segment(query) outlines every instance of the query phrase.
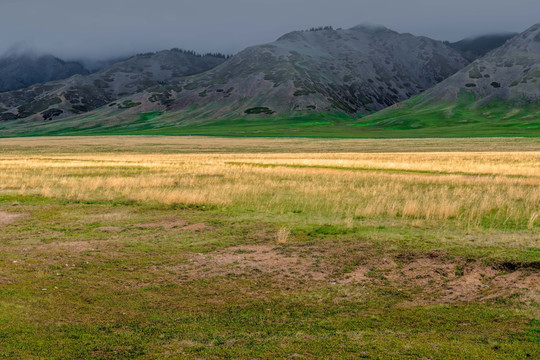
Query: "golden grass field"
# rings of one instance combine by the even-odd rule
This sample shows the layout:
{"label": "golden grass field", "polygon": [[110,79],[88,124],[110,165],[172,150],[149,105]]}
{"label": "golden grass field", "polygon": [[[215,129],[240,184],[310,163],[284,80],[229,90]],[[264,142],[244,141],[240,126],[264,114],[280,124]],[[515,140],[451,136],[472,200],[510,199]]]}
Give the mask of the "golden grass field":
{"label": "golden grass field", "polygon": [[[328,217],[334,223],[352,224],[357,217],[379,217],[416,220],[416,224],[431,220],[451,220],[463,227],[476,227],[492,223],[493,227],[510,226],[533,229],[540,221],[540,151],[515,151],[503,151],[401,152],[397,153],[307,152],[296,153],[284,152],[260,153],[188,153],[174,154],[152,153],[136,153],[136,139],[128,148],[133,153],[118,153],[89,151],[64,154],[34,154],[22,156],[6,153],[0,158],[0,191],[12,191],[22,195],[39,195],[59,199],[83,201],[119,201],[152,202],[162,204],[209,205],[244,209],[273,214],[285,214],[292,209],[316,216]],[[49,146],[49,140],[30,140],[31,146]],[[229,147],[235,140],[212,139],[212,145],[220,142]],[[184,139],[166,138],[168,144],[174,140],[185,146]],[[22,139],[21,144],[30,144]]]}
{"label": "golden grass field", "polygon": [[90,358],[94,359],[229,358],[358,358],[514,359],[539,356],[540,246],[540,140],[534,138],[357,140],[204,138],[200,137],[76,137],[56,138],[0,139],[0,343],[0,358]]}

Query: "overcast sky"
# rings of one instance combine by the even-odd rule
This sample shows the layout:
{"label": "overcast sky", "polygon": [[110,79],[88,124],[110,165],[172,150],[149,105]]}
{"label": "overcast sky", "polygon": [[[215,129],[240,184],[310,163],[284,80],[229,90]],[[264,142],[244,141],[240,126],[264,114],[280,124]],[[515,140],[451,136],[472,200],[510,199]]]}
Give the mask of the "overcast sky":
{"label": "overcast sky", "polygon": [[273,41],[285,32],[323,25],[347,28],[363,22],[381,24],[397,31],[429,36],[436,39],[454,41],[469,36],[492,32],[520,32],[540,21],[540,0],[84,0],[0,0],[0,53],[4,53],[15,46],[53,54],[65,58],[101,58],[177,47],[201,52],[214,51],[233,53],[241,50],[246,46]]}

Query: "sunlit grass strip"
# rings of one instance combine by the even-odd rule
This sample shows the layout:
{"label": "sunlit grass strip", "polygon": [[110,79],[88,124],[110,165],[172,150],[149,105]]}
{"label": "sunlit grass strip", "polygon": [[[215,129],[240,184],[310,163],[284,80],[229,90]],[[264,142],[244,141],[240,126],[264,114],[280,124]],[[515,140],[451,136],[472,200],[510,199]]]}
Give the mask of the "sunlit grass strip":
{"label": "sunlit grass strip", "polygon": [[10,155],[0,158],[0,191],[14,191],[22,195],[31,194],[72,201],[122,201],[165,204],[208,205],[234,209],[238,211],[253,211],[283,215],[300,211],[304,216],[325,218],[338,222],[349,222],[353,219],[382,217],[390,219],[435,220],[448,220],[460,227],[478,226],[499,228],[504,227],[532,229],[540,225],[538,214],[540,207],[540,152],[459,153],[344,154],[313,153],[291,154],[125,154],[55,155],[24,157]]}

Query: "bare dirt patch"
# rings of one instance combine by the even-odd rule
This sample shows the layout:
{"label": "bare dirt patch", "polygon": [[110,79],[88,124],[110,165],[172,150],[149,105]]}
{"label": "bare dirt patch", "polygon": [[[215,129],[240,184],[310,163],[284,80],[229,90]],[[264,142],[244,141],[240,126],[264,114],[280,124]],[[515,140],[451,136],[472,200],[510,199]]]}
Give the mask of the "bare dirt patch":
{"label": "bare dirt patch", "polygon": [[518,270],[510,272],[504,272],[489,266],[484,266],[475,262],[469,263],[465,261],[449,260],[443,255],[433,255],[411,259],[405,262],[400,262],[398,258],[393,266],[389,266],[393,261],[388,259],[376,260],[359,266],[352,272],[344,276],[339,282],[343,284],[362,283],[366,284],[370,283],[387,284],[397,288],[407,290],[412,296],[411,304],[442,303],[484,301],[500,297],[507,298],[516,296],[526,301],[540,301],[540,274],[532,270]]}
{"label": "bare dirt patch", "polygon": [[180,219],[176,216],[172,216],[158,222],[145,223],[133,225],[136,227],[141,228],[160,228],[168,230],[172,230],[175,229],[185,231],[199,231],[211,229],[212,227],[205,223],[189,224],[188,220]]}
{"label": "bare dirt patch", "polygon": [[98,250],[100,245],[101,241],[70,241],[64,242],[54,241],[56,242],[47,243],[33,246],[35,249],[39,249],[41,252],[49,254],[55,254],[59,253],[66,254],[81,253],[81,252]]}
{"label": "bare dirt patch", "polygon": [[186,226],[190,223],[187,221],[182,219],[178,219],[176,216],[172,216],[158,222],[135,224],[135,227],[142,228],[161,228],[168,229],[181,228]]}
{"label": "bare dirt patch", "polygon": [[79,241],[72,241],[70,242],[59,242],[55,243],[55,247],[60,250],[64,250],[69,252],[76,253],[87,251],[91,251],[98,250],[99,242]]}
{"label": "bare dirt patch", "polygon": [[28,216],[27,214],[15,213],[4,212],[0,211],[0,225],[5,225],[16,222],[17,221]]}
{"label": "bare dirt patch", "polygon": [[119,244],[114,240],[90,240],[88,241],[55,241],[50,243],[46,243],[33,246],[33,249],[39,253],[43,257],[62,255],[72,255],[87,252],[96,252],[101,251],[109,256],[118,255]]}
{"label": "bare dirt patch", "polygon": [[413,306],[440,303],[482,302],[499,298],[509,299],[514,298],[524,302],[540,301],[540,273],[534,269],[523,269],[507,272],[482,264],[476,261],[472,262],[462,259],[449,258],[444,252],[425,255],[413,255],[406,257],[389,254],[382,256],[366,253],[352,271],[343,271],[347,264],[346,255],[333,252],[332,248],[302,247],[274,244],[259,244],[238,246],[209,253],[192,255],[184,265],[168,267],[163,270],[176,275],[183,280],[205,279],[216,276],[254,277],[265,276],[281,286],[319,286],[338,285],[347,287],[356,285],[394,288],[409,294],[409,300],[403,301],[402,306]]}
{"label": "bare dirt patch", "polygon": [[320,281],[324,280],[327,275],[326,273],[317,269],[313,258],[304,256],[300,256],[281,247],[269,245],[246,245],[229,248],[223,251],[207,254],[197,254],[189,260],[189,265],[183,268],[190,278],[196,278],[216,276],[258,274],[262,274],[276,277],[282,280],[313,280]]}

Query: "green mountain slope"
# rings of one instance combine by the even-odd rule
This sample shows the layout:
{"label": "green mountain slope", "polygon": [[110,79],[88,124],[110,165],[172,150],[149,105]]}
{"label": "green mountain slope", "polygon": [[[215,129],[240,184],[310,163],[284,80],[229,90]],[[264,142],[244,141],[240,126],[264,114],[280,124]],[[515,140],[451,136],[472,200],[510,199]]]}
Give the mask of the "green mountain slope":
{"label": "green mountain slope", "polygon": [[360,119],[343,113],[305,113],[294,116],[284,116],[262,119],[245,116],[234,119],[217,119],[211,123],[193,124],[179,124],[173,114],[155,112],[139,113],[137,120],[116,118],[103,119],[97,113],[50,121],[38,127],[34,123],[23,120],[7,123],[0,122],[0,136],[88,135],[195,135],[228,136],[325,137],[364,138],[437,137],[530,136],[540,136],[540,105],[519,106],[514,108],[503,102],[494,102],[481,109],[470,109],[470,99],[464,98],[456,104],[436,104],[419,108],[415,107],[416,103],[422,101],[420,97],[393,108]]}
{"label": "green mountain slope", "polygon": [[430,129],[441,132],[441,137],[457,133],[470,136],[481,135],[512,135],[537,136],[540,132],[540,22],[513,38],[506,43],[420,95],[365,118],[358,122],[357,126],[366,129],[385,129],[390,132],[395,131],[405,131],[427,133]]}

